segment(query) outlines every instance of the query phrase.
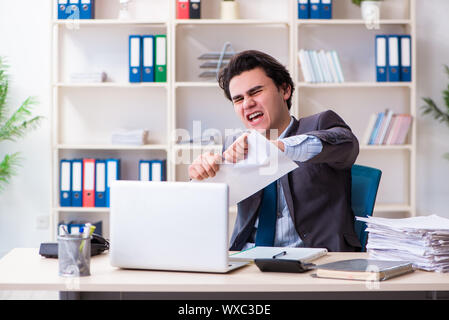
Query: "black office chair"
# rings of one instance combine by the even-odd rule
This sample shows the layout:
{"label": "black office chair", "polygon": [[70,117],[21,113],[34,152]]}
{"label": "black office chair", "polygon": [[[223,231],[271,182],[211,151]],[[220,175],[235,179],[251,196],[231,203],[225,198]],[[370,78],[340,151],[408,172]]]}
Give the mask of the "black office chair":
{"label": "black office chair", "polygon": [[[374,208],[379,184],[382,173],[379,169],[358,165],[353,165],[351,170],[352,176],[351,205],[355,216],[364,217],[372,216]],[[366,230],[366,224],[363,222],[355,220],[355,231],[359,238],[362,247],[361,252],[366,251],[367,234]]]}

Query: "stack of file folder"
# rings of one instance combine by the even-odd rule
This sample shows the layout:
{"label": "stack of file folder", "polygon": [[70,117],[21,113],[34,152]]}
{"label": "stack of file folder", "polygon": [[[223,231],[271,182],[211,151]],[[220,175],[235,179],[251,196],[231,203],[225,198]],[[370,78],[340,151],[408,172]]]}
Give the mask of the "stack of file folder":
{"label": "stack of file folder", "polygon": [[411,35],[375,35],[375,49],[376,71],[376,80],[379,82],[396,82],[400,81],[409,82],[412,80],[411,72],[412,73],[411,65],[412,61],[412,50]]}
{"label": "stack of file folder", "polygon": [[109,207],[110,203],[110,183],[115,180],[120,180],[120,159],[102,159],[84,158],[82,159],[60,159],[60,207]]}
{"label": "stack of file folder", "polygon": [[119,130],[117,131],[112,133],[111,139],[111,143],[117,145],[143,145],[147,143],[148,141],[148,130],[140,129],[136,129],[138,130]]}
{"label": "stack of file folder", "polygon": [[367,248],[370,258],[382,260],[394,260],[409,261],[413,263],[414,267],[428,271],[449,272],[449,219],[433,215],[428,216],[422,216],[400,219],[391,219],[376,217],[356,217],[357,220],[367,222],[368,239]]}
{"label": "stack of file folder", "polygon": [[330,51],[318,50],[320,51],[312,50],[307,50],[301,49],[298,54],[299,61],[304,79],[304,81],[311,83],[340,83],[344,82],[344,78],[338,55],[335,50]]}
{"label": "stack of file folder", "polygon": [[177,14],[176,18],[179,19],[200,19],[201,17],[201,0],[177,0],[176,3],[176,10]]}
{"label": "stack of file folder", "polygon": [[133,83],[144,82],[167,82],[167,40],[166,35],[129,35],[129,82]]}
{"label": "stack of file folder", "polygon": [[298,19],[332,19],[332,0],[298,0]]}
{"label": "stack of file folder", "polygon": [[95,0],[57,0],[58,19],[95,19]]}
{"label": "stack of file folder", "polygon": [[152,160],[139,160],[139,181],[167,181],[166,174],[166,160],[159,160],[156,159]]}

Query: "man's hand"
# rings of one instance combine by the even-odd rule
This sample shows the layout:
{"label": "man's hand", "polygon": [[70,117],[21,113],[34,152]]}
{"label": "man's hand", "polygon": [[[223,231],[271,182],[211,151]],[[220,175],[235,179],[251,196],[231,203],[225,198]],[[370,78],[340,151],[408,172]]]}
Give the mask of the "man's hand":
{"label": "man's hand", "polygon": [[248,138],[249,133],[245,133],[235,140],[233,144],[223,153],[223,157],[224,157],[226,161],[230,162],[235,163],[246,158],[248,153]]}
{"label": "man's hand", "polygon": [[272,143],[276,146],[283,152],[284,152],[285,148],[284,143],[278,140],[270,140],[271,144]]}
{"label": "man's hand", "polygon": [[210,177],[214,177],[219,169],[219,164],[221,163],[222,159],[220,155],[214,154],[212,152],[208,152],[201,155],[189,166],[188,172],[191,179],[197,180],[201,180],[206,179]]}

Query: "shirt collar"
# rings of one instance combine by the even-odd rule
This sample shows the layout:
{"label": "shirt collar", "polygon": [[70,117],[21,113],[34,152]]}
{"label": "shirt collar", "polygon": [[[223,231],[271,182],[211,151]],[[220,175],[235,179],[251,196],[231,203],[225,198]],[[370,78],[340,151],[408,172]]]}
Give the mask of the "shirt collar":
{"label": "shirt collar", "polygon": [[280,139],[284,138],[286,134],[292,125],[294,121],[293,117],[291,115],[291,119],[290,122],[288,126],[281,134],[278,139]]}

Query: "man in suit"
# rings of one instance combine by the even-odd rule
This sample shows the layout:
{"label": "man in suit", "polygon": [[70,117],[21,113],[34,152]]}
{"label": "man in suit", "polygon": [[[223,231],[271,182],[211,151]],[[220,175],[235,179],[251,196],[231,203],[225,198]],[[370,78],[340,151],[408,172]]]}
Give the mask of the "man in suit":
{"label": "man in suit", "polygon": [[[238,213],[231,240],[230,250],[242,250],[255,246],[323,247],[331,251],[360,251],[360,243],[354,229],[354,215],[351,208],[351,168],[355,161],[359,151],[358,141],[346,123],[334,112],[330,110],[297,120],[290,114],[291,100],[294,89],[294,84],[287,70],[274,58],[260,51],[250,50],[235,55],[219,76],[219,83],[226,96],[233,104],[234,110],[246,128],[257,130],[263,134],[291,159],[297,163],[298,167],[269,186],[238,203]],[[206,153],[197,158],[189,167],[189,178],[200,180],[215,176],[220,167],[222,156]],[[236,162],[245,158],[248,151],[247,132],[237,137],[230,137],[225,141],[223,156],[227,161]]]}

